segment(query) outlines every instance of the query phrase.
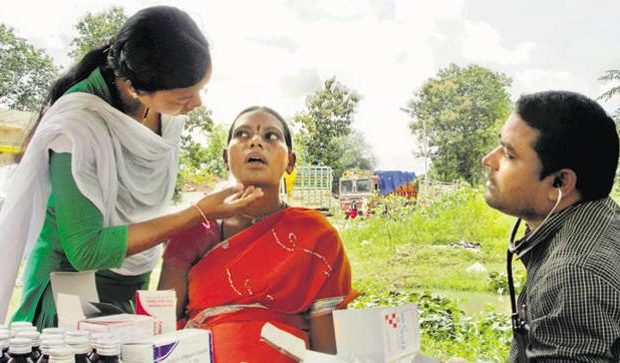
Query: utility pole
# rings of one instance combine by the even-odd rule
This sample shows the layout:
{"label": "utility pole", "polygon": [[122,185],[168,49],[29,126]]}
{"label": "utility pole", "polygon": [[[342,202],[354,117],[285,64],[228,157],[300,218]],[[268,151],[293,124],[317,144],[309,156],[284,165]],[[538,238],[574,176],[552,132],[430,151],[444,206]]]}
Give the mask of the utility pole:
{"label": "utility pole", "polygon": [[[422,153],[424,160],[424,167],[425,171],[423,183],[424,187],[424,194],[428,193],[428,171],[429,147],[428,143],[426,127],[426,123],[424,119],[421,120],[422,126],[422,137],[420,141],[422,145]],[[416,122],[412,108],[406,107],[400,107],[400,110],[408,114],[411,118],[412,122]]]}

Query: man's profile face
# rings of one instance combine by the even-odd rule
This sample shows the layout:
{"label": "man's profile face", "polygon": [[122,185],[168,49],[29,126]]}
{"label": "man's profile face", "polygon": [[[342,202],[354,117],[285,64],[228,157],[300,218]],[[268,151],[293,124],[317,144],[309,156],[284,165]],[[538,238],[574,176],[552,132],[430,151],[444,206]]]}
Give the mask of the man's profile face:
{"label": "man's profile face", "polygon": [[507,214],[523,218],[529,222],[541,221],[547,212],[547,196],[549,185],[546,177],[541,181],[539,177],[542,167],[539,157],[533,147],[539,135],[539,131],[531,127],[517,114],[513,113],[509,117],[501,130],[500,137],[500,145],[482,159],[482,163],[486,170],[487,179],[484,197],[488,205]]}

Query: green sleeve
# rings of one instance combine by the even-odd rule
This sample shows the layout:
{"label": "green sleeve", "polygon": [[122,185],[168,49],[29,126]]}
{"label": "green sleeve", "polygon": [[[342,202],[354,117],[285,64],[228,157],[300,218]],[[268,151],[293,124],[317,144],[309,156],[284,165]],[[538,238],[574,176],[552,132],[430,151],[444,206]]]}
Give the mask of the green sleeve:
{"label": "green sleeve", "polygon": [[119,267],[126,256],[128,240],[128,225],[104,227],[102,214],[91,201],[81,194],[71,173],[71,153],[56,153],[52,152],[50,156],[50,172],[52,195],[54,201],[60,242],[69,262],[78,271],[95,269],[95,270]]}

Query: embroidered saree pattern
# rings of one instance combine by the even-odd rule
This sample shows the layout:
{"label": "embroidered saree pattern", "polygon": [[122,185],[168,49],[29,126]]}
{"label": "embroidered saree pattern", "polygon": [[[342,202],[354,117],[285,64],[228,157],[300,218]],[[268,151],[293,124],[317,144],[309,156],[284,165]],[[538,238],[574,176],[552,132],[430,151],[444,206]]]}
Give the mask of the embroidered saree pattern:
{"label": "embroidered saree pattern", "polygon": [[[293,361],[259,339],[261,326],[267,322],[308,341],[308,314],[315,304],[331,303],[333,308],[346,306],[357,295],[351,288],[350,266],[341,241],[336,231],[319,212],[301,208],[287,208],[244,230],[219,244],[215,243],[213,228],[202,229],[214,246],[191,269],[189,274],[188,301],[189,325],[212,330],[216,362],[284,362]],[[183,248],[181,241],[172,240],[165,258],[172,258],[175,253],[171,249]]]}

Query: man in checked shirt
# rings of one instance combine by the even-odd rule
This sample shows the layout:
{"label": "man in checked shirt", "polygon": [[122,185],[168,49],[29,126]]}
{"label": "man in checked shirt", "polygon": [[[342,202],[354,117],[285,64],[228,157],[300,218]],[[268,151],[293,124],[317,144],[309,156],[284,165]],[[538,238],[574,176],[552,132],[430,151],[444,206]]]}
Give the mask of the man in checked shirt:
{"label": "man in checked shirt", "polygon": [[526,224],[525,235],[516,241],[511,237],[508,255],[511,262],[514,253],[527,269],[527,281],[518,298],[513,316],[515,338],[512,343],[510,361],[562,362],[567,361],[592,362],[620,361],[620,208],[609,196],[613,184],[618,161],[619,143],[614,122],[596,102],[580,94],[563,91],[549,91],[522,96],[500,132],[500,145],[481,160],[487,172],[485,200],[491,207],[524,220]]}

